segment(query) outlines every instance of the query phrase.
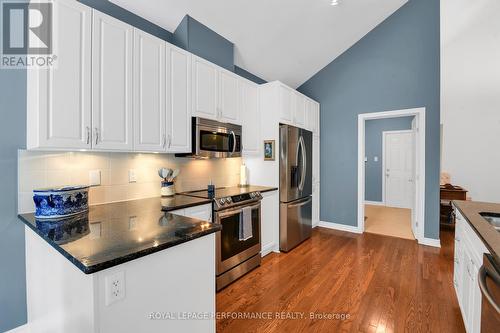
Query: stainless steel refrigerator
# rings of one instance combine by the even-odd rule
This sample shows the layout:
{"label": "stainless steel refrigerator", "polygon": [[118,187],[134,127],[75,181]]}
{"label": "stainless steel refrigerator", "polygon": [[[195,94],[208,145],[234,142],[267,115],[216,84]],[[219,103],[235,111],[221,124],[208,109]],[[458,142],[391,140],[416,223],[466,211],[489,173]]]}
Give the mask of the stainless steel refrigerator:
{"label": "stainless steel refrigerator", "polygon": [[311,236],[312,223],[312,134],[310,131],[287,125],[280,125],[280,148],[279,152],[280,162],[280,251],[287,252]]}

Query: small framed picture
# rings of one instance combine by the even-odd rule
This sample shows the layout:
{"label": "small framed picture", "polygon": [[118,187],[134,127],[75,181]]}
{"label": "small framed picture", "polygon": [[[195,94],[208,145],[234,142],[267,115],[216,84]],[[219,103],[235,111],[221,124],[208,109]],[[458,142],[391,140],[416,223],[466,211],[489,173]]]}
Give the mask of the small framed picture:
{"label": "small framed picture", "polygon": [[275,140],[265,140],[264,143],[264,160],[269,161],[274,161],[275,159]]}

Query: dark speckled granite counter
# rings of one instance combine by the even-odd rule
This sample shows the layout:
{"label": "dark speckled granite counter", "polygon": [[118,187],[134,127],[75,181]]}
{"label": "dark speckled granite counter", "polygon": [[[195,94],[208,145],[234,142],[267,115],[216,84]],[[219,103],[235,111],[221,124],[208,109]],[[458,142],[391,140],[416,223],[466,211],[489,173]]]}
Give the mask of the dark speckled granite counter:
{"label": "dark speckled granite counter", "polygon": [[167,211],[204,204],[212,202],[208,200],[179,195],[170,199],[154,198],[91,206],[88,212],[65,219],[56,221],[35,220],[34,214],[23,214],[18,217],[29,227],[86,274],[94,273],[162,250],[221,230],[221,226],[200,220],[171,214]]}
{"label": "dark speckled granite counter", "polygon": [[469,201],[453,201],[453,205],[457,208],[472,227],[488,249],[496,262],[500,267],[500,233],[479,214],[483,212],[500,214],[500,204]]}

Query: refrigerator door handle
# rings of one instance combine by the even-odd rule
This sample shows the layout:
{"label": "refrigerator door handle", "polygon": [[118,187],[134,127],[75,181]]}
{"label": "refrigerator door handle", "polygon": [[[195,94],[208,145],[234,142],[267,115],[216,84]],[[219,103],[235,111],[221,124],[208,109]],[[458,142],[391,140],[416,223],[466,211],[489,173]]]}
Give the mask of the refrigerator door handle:
{"label": "refrigerator door handle", "polygon": [[[305,183],[307,168],[306,153],[305,143],[303,137],[304,136],[300,136],[299,143],[298,147],[299,145],[301,152],[302,159],[301,157],[302,166],[301,171],[302,171],[300,180],[299,189],[301,191],[303,191]],[[298,164],[298,159],[297,162]]]}
{"label": "refrigerator door handle", "polygon": [[302,206],[306,205],[312,201],[312,197],[308,197],[306,198],[301,200],[297,202],[292,204],[288,204],[288,208],[293,208]]}

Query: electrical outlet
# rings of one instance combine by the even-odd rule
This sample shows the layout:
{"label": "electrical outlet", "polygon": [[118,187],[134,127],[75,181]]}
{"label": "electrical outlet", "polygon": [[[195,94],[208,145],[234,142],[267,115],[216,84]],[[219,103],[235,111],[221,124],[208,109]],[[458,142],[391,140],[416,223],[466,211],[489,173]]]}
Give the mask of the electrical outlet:
{"label": "electrical outlet", "polygon": [[130,169],[129,172],[129,183],[132,183],[137,182],[137,174],[135,169]]}
{"label": "electrical outlet", "polygon": [[105,305],[108,306],[112,304],[125,298],[125,276],[123,271],[121,271],[105,277]]}
{"label": "electrical outlet", "polygon": [[89,185],[92,186],[97,186],[101,185],[101,171],[99,170],[90,170],[89,173]]}

